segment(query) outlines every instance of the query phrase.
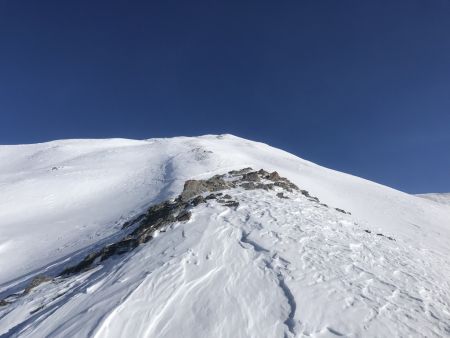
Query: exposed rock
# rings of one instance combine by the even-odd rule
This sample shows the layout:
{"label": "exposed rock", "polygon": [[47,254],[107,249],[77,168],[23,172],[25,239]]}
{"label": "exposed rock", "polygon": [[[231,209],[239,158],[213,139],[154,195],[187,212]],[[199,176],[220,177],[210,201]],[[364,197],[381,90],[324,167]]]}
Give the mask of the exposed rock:
{"label": "exposed rock", "polygon": [[192,213],[190,211],[184,210],[177,216],[176,220],[180,222],[187,221],[191,218]]}
{"label": "exposed rock", "polygon": [[272,181],[279,181],[281,178],[279,174],[275,171],[266,176],[266,178]]}
{"label": "exposed rock", "polygon": [[23,293],[25,294],[29,293],[32,289],[40,285],[41,284],[52,280],[52,278],[48,276],[43,275],[39,275],[35,277],[34,277],[30,283],[25,289]]}
{"label": "exposed rock", "polygon": [[304,190],[300,190],[301,194],[305,196],[306,197],[311,197],[308,191]]}
{"label": "exposed rock", "polygon": [[283,199],[287,199],[290,197],[285,196],[284,193],[280,192],[275,195],[278,197]]}
{"label": "exposed rock", "polygon": [[337,209],[337,211],[345,214],[349,214],[351,213],[347,212],[344,210],[340,208],[335,208],[336,211]]}
{"label": "exposed rock", "polygon": [[257,173],[262,177],[267,177],[265,176],[269,175],[269,172],[265,171],[264,169],[260,169]]}
{"label": "exposed rock", "polygon": [[254,170],[250,167],[249,167],[238,170],[233,170],[228,172],[229,175],[234,176],[239,176],[247,173],[252,171]]}
{"label": "exposed rock", "polygon": [[232,197],[228,194],[225,195],[221,198],[226,199],[231,199]]}
{"label": "exposed rock", "polygon": [[38,307],[37,308],[30,311],[30,315],[31,315],[39,311],[44,308],[44,305],[42,305]]}
{"label": "exposed rock", "polygon": [[230,207],[237,207],[239,206],[239,202],[235,201],[226,201],[223,205]]}
{"label": "exposed rock", "polygon": [[122,229],[128,228],[129,227],[137,223],[142,220],[145,216],[145,214],[142,214],[131,220],[126,222],[122,225]]}
{"label": "exposed rock", "polygon": [[206,202],[205,198],[201,195],[199,195],[192,199],[191,204],[191,205],[195,207],[196,206],[202,203],[205,203]]}
{"label": "exposed rock", "polygon": [[186,201],[195,196],[199,194],[203,193],[207,191],[207,189],[204,183],[204,181],[196,180],[187,180],[184,185],[183,191],[180,196],[180,197],[182,201]]}
{"label": "exposed rock", "polygon": [[281,181],[276,181],[274,184],[274,186],[277,186],[283,188],[283,189],[289,191],[287,192],[291,192],[293,191],[291,187],[290,187],[288,183]]}
{"label": "exposed rock", "polygon": [[187,201],[193,197],[206,192],[212,192],[229,188],[233,187],[233,182],[227,182],[223,179],[223,175],[217,175],[207,180],[189,180],[185,182],[183,190],[179,197],[181,201]]}
{"label": "exposed rock", "polygon": [[8,301],[2,299],[1,301],[0,299],[0,307],[5,306],[9,304],[9,302],[6,302]]}
{"label": "exposed rock", "polygon": [[260,181],[260,177],[257,172],[251,172],[246,174],[245,173],[242,177],[242,180],[247,181],[258,182]]}

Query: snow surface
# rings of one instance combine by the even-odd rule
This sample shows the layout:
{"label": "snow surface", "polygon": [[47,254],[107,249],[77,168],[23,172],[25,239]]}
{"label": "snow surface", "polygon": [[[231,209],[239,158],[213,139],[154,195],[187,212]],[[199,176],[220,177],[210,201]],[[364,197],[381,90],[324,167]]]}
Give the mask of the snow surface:
{"label": "snow surface", "polygon": [[[249,166],[258,169],[275,170],[331,207],[325,207],[297,193],[289,194],[290,199],[279,199],[274,192],[233,190],[229,192],[240,204],[236,211],[212,201],[193,210],[193,217],[188,223],[178,224],[129,254],[107,260],[104,265],[80,275],[43,284],[12,304],[0,308],[0,336],[47,337],[281,337],[330,337],[335,336],[364,337],[450,337],[450,206],[409,195],[363,179],[324,168],[267,145],[229,135],[209,136],[142,140],[70,140],[31,145],[0,146],[0,299],[24,288],[34,275],[58,272],[102,244],[110,242],[120,234],[121,225],[150,205],[177,196],[188,178],[204,178]],[[336,207],[349,211],[351,215],[337,212]]]}
{"label": "snow surface", "polygon": [[429,193],[427,194],[421,194],[415,195],[423,198],[424,198],[440,203],[448,205],[450,205],[450,193]]}

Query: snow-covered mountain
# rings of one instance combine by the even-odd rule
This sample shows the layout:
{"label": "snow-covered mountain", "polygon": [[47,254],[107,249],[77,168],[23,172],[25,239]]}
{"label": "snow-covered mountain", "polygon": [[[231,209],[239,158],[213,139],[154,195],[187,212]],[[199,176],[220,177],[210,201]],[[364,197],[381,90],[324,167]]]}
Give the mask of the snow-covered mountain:
{"label": "snow-covered mountain", "polygon": [[267,145],[229,135],[207,136],[192,138],[151,139],[142,141],[118,139],[100,140],[69,140],[30,145],[0,146],[0,337],[334,337],[444,337],[450,335],[450,206],[408,194],[356,177],[324,168]]}
{"label": "snow-covered mountain", "polygon": [[418,194],[417,196],[424,198],[440,203],[450,205],[450,193],[429,193],[427,194]]}

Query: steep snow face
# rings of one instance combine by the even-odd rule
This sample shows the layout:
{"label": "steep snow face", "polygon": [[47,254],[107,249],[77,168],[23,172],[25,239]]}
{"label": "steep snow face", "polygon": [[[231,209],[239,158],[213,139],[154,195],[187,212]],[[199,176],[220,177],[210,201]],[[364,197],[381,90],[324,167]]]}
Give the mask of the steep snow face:
{"label": "steep snow face", "polygon": [[[192,138],[154,139],[141,141],[127,140],[71,140],[32,145],[0,146],[0,298],[20,289],[36,274],[54,274],[91,251],[121,235],[121,225],[152,204],[177,196],[187,179],[208,177],[244,167],[277,171],[331,207],[327,209],[301,195],[281,200],[270,191],[234,191],[241,203],[237,210],[210,203],[198,207],[188,224],[177,224],[131,254],[108,260],[102,265],[81,275],[42,285],[13,304],[0,308],[0,335],[45,336],[66,337],[78,333],[82,336],[129,336],[131,332],[150,337],[161,331],[168,337],[184,332],[187,336],[287,336],[316,335],[390,336],[401,335],[444,336],[449,334],[449,299],[450,207],[400,192],[366,180],[327,169],[270,146],[227,135]],[[352,215],[339,214],[335,207],[349,211]]]}
{"label": "steep snow face", "polygon": [[433,201],[443,204],[450,205],[450,193],[429,193],[427,194],[420,194],[416,195],[416,196],[427,199]]}

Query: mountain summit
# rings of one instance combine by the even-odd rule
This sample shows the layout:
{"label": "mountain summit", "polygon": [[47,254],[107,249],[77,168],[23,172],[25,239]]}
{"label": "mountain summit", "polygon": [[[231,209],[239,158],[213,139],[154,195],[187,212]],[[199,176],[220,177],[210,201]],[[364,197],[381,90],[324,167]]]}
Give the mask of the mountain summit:
{"label": "mountain summit", "polygon": [[30,145],[0,146],[0,337],[335,337],[444,337],[450,334],[450,206],[408,194],[356,177],[322,167],[270,146],[229,135],[208,135],[203,137],[138,140],[113,139],[101,140],[64,140]]}

